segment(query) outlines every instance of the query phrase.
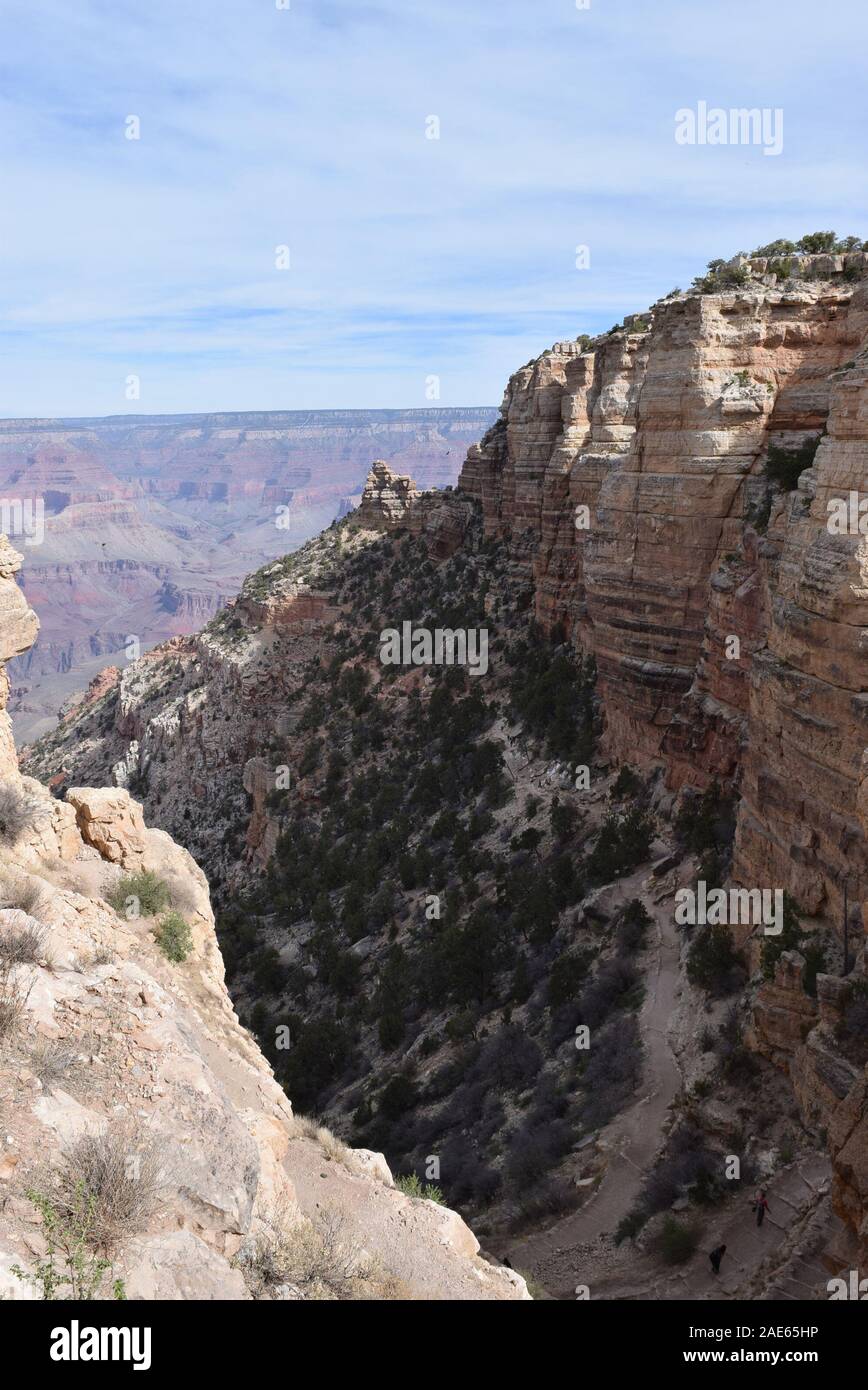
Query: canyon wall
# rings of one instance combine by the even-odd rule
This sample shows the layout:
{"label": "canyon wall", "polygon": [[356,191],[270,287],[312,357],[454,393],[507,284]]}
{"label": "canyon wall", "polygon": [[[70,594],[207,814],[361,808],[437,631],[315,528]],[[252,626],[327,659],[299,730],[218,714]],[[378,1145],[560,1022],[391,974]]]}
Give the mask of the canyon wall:
{"label": "canyon wall", "polygon": [[494,409],[434,408],[415,410],[369,411],[253,412],[172,416],[121,416],[105,419],[0,421],[0,529],[10,533],[27,558],[20,581],[42,621],[38,642],[13,667],[9,707],[21,742],[37,737],[53,725],[60,704],[136,640],[142,650],[168,638],[197,631],[239,590],[246,574],[297,546],[358,503],[372,456],[380,454],[430,487],[454,484],[466,448],[492,423]]}
{"label": "canyon wall", "polygon": [[[561,343],[516,373],[508,383],[501,418],[466,461],[459,486],[481,502],[488,533],[509,536],[525,560],[538,620],[549,631],[559,626],[596,658],[608,753],[621,762],[664,769],[668,787],[705,786],[714,777],[741,793],[733,874],[742,884],[786,887],[808,912],[839,923],[845,877],[853,900],[868,895],[863,754],[868,740],[865,630],[868,625],[868,543],[863,536],[829,534],[827,502],[855,490],[868,496],[868,400],[865,347],[868,330],[868,287],[833,264],[825,277],[779,286],[760,274],[743,287],[715,294],[677,293],[593,344]],[[768,486],[767,460],[795,454],[807,441],[820,443],[793,491]]]}

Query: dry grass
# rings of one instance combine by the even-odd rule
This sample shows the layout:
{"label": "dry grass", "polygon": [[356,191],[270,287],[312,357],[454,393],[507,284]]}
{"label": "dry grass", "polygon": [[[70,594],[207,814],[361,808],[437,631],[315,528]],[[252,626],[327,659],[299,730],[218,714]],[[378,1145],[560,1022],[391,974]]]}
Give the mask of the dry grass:
{"label": "dry grass", "polygon": [[242,1273],[253,1297],[260,1299],[272,1297],[281,1286],[290,1286],[308,1300],[340,1300],[402,1297],[405,1286],[391,1275],[381,1272],[377,1263],[364,1256],[357,1245],[348,1235],[343,1217],[333,1208],[322,1209],[317,1224],[299,1218],[288,1202],[283,1201],[267,1212],[256,1235],[246,1241],[235,1261]]}
{"label": "dry grass", "polygon": [[7,780],[0,783],[0,840],[12,846],[19,841],[27,830],[33,828],[46,811],[42,801],[14,782]]}
{"label": "dry grass", "polygon": [[75,968],[80,973],[85,973],[95,967],[113,963],[116,959],[116,953],[109,945],[97,945],[89,952],[82,952],[77,955],[75,961]]}
{"label": "dry grass", "polygon": [[80,1136],[69,1145],[63,1156],[62,1166],[53,1174],[52,1200],[60,1213],[74,1213],[81,1204],[82,1195],[89,1204],[92,1200],[93,1215],[88,1238],[93,1248],[109,1253],[118,1249],[130,1238],[141,1232],[162,1206],[162,1195],[167,1185],[168,1177],[162,1146],[154,1137],[141,1137],[130,1122],[113,1129]]}
{"label": "dry grass", "polygon": [[6,959],[0,955],[0,1044],[10,1045],[20,1028],[33,982],[22,969],[18,962]]}
{"label": "dry grass", "polygon": [[0,884],[0,909],[19,909],[31,916],[38,917],[43,908],[46,885],[39,877],[22,876],[14,880],[6,878]]}
{"label": "dry grass", "polygon": [[0,964],[17,965],[37,964],[45,960],[45,945],[48,932],[44,924],[32,921],[22,925],[10,925],[0,928]]}
{"label": "dry grass", "polygon": [[294,1133],[296,1137],[303,1137],[311,1140],[319,1146],[327,1160],[341,1163],[351,1172],[360,1171],[354,1160],[352,1150],[315,1118],[296,1114],[293,1118],[295,1123]]}
{"label": "dry grass", "polygon": [[50,1093],[64,1081],[68,1083],[73,1080],[74,1073],[78,1058],[78,1052],[67,1044],[52,1040],[40,1039],[30,1054],[30,1066],[42,1084],[45,1091]]}

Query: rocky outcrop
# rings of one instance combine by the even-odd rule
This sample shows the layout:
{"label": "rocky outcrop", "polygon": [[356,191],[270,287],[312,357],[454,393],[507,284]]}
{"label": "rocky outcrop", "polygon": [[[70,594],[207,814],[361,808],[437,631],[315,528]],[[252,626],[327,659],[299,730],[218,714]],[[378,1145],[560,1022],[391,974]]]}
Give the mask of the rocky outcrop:
{"label": "rocky outcrop", "polygon": [[[40,1292],[39,1264],[49,1258],[44,1215],[49,1206],[65,1230],[75,1230],[77,1183],[93,1196],[83,1268],[106,1255],[111,1265],[95,1284],[96,1297],[111,1297],[116,1279],[129,1299],[220,1299],[331,1297],[469,1299],[528,1298],[523,1279],[480,1258],[478,1242],[456,1214],[396,1190],[381,1154],[355,1154],[316,1126],[298,1119],[253,1039],[240,1025],[226,990],[206,878],[191,856],[163,831],[149,828],[128,790],[76,787],[60,802],[13,766],[9,743],[0,780],[21,795],[19,822],[0,847],[0,1298],[32,1298]],[[0,544],[0,604],[6,657],[31,641],[36,624],[14,582],[17,559],[3,540]],[[190,942],[183,960],[161,951],[162,915],[168,908],[188,925]],[[147,872],[169,897],[158,910],[129,892],[128,877]],[[111,1190],[94,1175],[108,1164],[113,1174]],[[74,1268],[55,1255],[55,1270],[66,1278]],[[312,1276],[311,1250],[318,1253],[320,1275]],[[331,1251],[333,1274],[319,1258]]]}
{"label": "rocky outcrop", "polygon": [[412,477],[395,474],[384,460],[375,460],[367,476],[360,505],[353,515],[353,520],[360,528],[374,531],[391,529],[403,521],[411,506],[419,498],[419,491]]}

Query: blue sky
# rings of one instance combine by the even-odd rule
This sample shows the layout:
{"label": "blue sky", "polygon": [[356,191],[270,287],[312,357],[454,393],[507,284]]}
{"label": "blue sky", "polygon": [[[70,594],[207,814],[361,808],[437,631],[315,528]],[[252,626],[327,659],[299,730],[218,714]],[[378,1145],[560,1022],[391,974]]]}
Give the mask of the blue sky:
{"label": "blue sky", "polygon": [[[585,11],[570,0],[292,0],[285,10],[272,0],[4,0],[0,14],[0,296],[0,416],[75,415],[257,409],[427,406],[426,379],[439,377],[441,405],[497,404],[509,373],[557,339],[600,331],[701,272],[707,259],[819,227],[867,236],[866,169],[868,5],[853,0],[593,0]],[[674,139],[675,111],[703,100],[714,106],[780,107],[784,113],[784,152],[769,158],[757,147],[679,146]],[[575,269],[576,245],[590,247],[590,270]],[[275,268],[275,247],[290,247],[290,269]],[[440,140],[426,139],[426,119],[439,117]],[[141,379],[139,400],[124,396],[130,375]],[[124,137],[130,115],[140,120],[141,139]]]}

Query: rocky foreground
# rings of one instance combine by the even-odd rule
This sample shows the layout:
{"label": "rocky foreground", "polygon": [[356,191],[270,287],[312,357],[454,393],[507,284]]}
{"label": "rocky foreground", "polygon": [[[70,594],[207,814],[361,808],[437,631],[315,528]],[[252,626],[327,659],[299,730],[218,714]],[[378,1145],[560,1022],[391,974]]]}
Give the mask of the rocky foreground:
{"label": "rocky foreground", "polygon": [[[206,879],[189,854],[160,830],[146,828],[140,807],[124,789],[72,789],[59,801],[34,779],[20,777],[5,709],[0,720],[0,1297],[16,1299],[45,1296],[150,1299],[347,1298],[476,1299],[528,1298],[523,1279],[480,1258],[478,1242],[454,1211],[398,1191],[382,1155],[349,1149],[317,1125],[297,1118],[253,1039],[240,1025],[225,988]],[[0,659],[4,663],[32,643],[37,624],[13,578],[21,561],[4,539],[0,543]],[[174,958],[158,945],[160,915],[124,896],[130,885],[142,892],[148,876],[164,885],[175,917],[189,929],[184,959]]]}

